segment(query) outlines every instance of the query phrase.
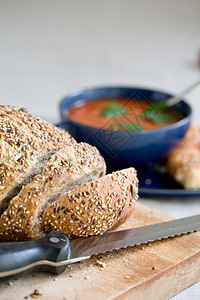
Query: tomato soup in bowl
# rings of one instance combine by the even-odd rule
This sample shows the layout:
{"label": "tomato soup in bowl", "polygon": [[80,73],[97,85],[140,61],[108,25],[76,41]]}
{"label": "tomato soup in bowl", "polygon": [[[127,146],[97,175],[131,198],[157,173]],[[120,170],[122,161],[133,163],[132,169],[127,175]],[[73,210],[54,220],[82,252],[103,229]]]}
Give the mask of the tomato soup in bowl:
{"label": "tomato soup in bowl", "polygon": [[191,107],[183,100],[172,108],[167,107],[166,100],[172,95],[165,93],[153,90],[130,87],[103,87],[90,89],[76,90],[71,93],[61,101],[60,106],[61,117],[65,127],[78,142],[85,141],[97,147],[105,159],[107,163],[113,169],[132,166],[137,168],[141,168],[155,164],[166,158],[168,154],[184,136],[189,126],[191,119]]}
{"label": "tomato soup in bowl", "polygon": [[67,117],[71,120],[81,123],[88,126],[99,128],[103,128],[109,130],[127,130],[131,131],[150,130],[162,128],[170,125],[180,120],[184,117],[180,112],[174,108],[167,107],[160,109],[148,100],[128,99],[119,99],[99,99],[83,103],[77,106],[71,107],[67,113]]}

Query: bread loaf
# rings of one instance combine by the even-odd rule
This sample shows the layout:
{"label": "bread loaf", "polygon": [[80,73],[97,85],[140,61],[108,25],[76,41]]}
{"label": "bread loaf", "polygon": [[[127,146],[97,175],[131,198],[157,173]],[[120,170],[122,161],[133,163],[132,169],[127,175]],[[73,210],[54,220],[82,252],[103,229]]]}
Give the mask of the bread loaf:
{"label": "bread loaf", "polygon": [[0,214],[5,210],[8,205],[10,200],[20,191],[21,187],[31,181],[34,175],[41,172],[46,162],[48,161],[52,154],[56,152],[65,145],[75,144],[76,142],[68,133],[38,118],[34,117],[22,110],[18,110],[12,107],[0,106]]}
{"label": "bread loaf", "polygon": [[172,178],[179,183],[186,189],[193,190],[200,189],[200,133],[199,129],[192,125],[191,125],[185,137],[179,144],[170,154],[167,161],[167,169]]}
{"label": "bread loaf", "polygon": [[100,234],[123,223],[132,212],[138,196],[138,182],[135,168],[131,168],[106,175],[106,165],[98,150],[86,143],[77,143],[69,134],[42,120],[29,114],[25,111],[6,106],[0,106],[0,241],[9,241],[30,240],[40,238],[51,230],[59,230],[65,232],[71,238],[79,236],[86,236]]}

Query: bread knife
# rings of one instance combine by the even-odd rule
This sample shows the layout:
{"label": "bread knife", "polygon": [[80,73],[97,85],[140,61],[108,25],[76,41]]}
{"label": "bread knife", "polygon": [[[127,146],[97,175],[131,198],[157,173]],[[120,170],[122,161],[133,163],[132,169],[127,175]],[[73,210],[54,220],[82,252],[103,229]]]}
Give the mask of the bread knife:
{"label": "bread knife", "polygon": [[87,238],[77,238],[70,241],[65,233],[57,231],[52,231],[44,237],[38,240],[22,242],[16,242],[0,243],[0,278],[6,277],[27,272],[33,270],[49,272],[55,274],[61,274],[66,269],[67,265],[81,261],[90,258],[91,255],[103,253],[117,249],[125,248],[128,246],[140,245],[141,244],[189,233],[200,230],[200,214],[193,216],[166,222],[119,231],[109,232],[102,235],[86,237]]}

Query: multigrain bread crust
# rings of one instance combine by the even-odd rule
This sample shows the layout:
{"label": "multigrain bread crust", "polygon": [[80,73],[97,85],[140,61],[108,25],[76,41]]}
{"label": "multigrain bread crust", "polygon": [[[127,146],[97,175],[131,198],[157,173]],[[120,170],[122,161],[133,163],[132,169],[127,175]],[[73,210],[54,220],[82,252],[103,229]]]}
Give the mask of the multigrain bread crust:
{"label": "multigrain bread crust", "polygon": [[42,213],[51,202],[59,198],[60,195],[65,192],[71,190],[80,185],[82,185],[89,181],[97,179],[106,174],[106,167],[103,159],[96,148],[86,143],[81,143],[65,147],[51,157],[51,158],[46,164],[43,172],[40,174],[34,177],[32,182],[23,187],[19,194],[12,199],[8,207],[1,216],[0,221],[0,241],[29,240],[39,238],[45,234],[39,231],[39,230]]}
{"label": "multigrain bread crust", "polygon": [[185,137],[179,144],[170,154],[167,161],[167,169],[172,178],[179,183],[186,189],[192,190],[196,190],[200,189],[200,132],[198,128],[193,125],[191,125]]}
{"label": "multigrain bread crust", "polygon": [[138,187],[138,182],[135,168],[130,168],[120,171],[114,172],[95,181],[86,183],[84,186],[78,187],[71,191],[62,195],[59,199],[51,204],[44,213],[42,219],[42,226],[41,231],[46,232],[53,230],[58,230],[67,234],[70,238],[77,237],[86,237],[90,235],[94,235],[101,234],[110,229],[118,226],[128,218],[132,212],[137,199]]}
{"label": "multigrain bread crust", "polygon": [[27,113],[23,109],[19,110],[13,107],[5,106],[0,106],[0,213],[6,209],[10,200],[20,191],[21,187],[32,180],[33,176],[41,172],[45,164],[49,159],[53,153],[57,152],[61,148],[66,145],[76,144],[76,141],[66,132],[46,122]]}
{"label": "multigrain bread crust", "polygon": [[25,109],[18,109],[14,107],[8,106],[4,106],[0,105],[0,116],[4,118],[5,116],[9,116],[10,121],[18,124],[20,129],[24,129],[25,131],[29,132],[39,140],[40,147],[51,150],[53,148],[58,149],[67,144],[65,143],[71,144],[76,142],[69,133],[45,121],[38,117],[36,117],[31,114],[27,113]]}

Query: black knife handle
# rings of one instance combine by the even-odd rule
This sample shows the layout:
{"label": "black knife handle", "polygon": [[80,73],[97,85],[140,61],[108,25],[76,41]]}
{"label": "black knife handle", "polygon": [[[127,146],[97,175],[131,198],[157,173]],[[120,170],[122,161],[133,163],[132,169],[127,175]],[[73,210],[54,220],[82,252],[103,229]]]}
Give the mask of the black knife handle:
{"label": "black knife handle", "polygon": [[[68,238],[65,234],[58,231],[52,231],[44,237],[38,240],[22,242],[16,242],[0,243],[0,276],[2,271],[3,272],[17,269],[42,260],[47,260],[53,262],[58,262],[70,259],[71,253],[71,249],[70,242]],[[66,266],[61,266],[57,267],[44,265],[38,266],[36,270],[48,272],[55,274],[59,274],[63,272],[66,268]]]}

